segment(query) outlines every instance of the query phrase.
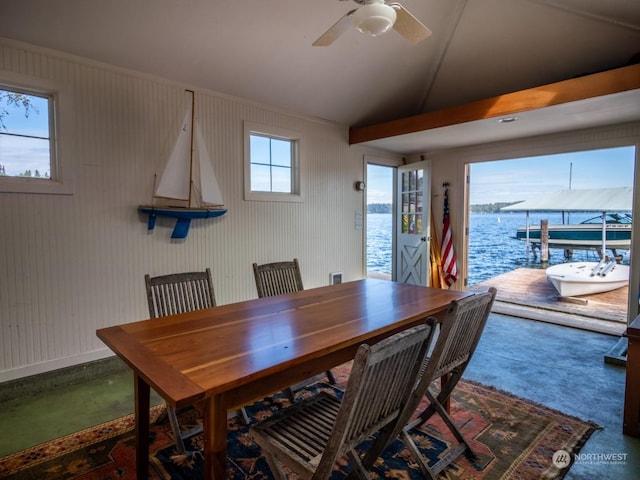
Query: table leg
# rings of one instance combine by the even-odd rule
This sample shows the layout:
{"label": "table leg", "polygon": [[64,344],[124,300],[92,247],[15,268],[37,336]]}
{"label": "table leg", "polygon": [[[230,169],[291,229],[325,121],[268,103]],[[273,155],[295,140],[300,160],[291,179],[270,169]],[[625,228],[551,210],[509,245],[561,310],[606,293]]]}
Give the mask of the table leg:
{"label": "table leg", "polygon": [[134,374],[135,413],[135,431],[136,435],[135,439],[136,455],[136,470],[138,479],[144,479],[148,478],[149,457],[149,432],[150,388],[148,384],[138,375]]}
{"label": "table leg", "polygon": [[216,395],[205,400],[203,409],[204,473],[205,480],[224,480],[226,477],[227,443],[227,407],[223,397],[220,395]]}

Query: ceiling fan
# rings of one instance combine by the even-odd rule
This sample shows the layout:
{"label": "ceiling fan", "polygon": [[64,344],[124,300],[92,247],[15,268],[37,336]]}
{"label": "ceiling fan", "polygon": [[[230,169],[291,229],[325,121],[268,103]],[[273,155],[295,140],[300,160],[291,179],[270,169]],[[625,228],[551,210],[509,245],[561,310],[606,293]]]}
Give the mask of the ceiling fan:
{"label": "ceiling fan", "polygon": [[384,0],[352,0],[362,6],[348,12],[314,42],[312,46],[327,46],[334,42],[339,36],[352,26],[362,33],[372,36],[377,36],[387,32],[391,27],[412,44],[416,44],[430,36],[432,32],[399,3],[388,3]]}

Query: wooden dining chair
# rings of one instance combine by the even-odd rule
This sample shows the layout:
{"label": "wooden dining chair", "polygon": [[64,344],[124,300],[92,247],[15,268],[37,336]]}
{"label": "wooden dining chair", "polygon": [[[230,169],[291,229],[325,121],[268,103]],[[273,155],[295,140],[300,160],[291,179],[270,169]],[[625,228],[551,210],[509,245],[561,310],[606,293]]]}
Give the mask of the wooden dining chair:
{"label": "wooden dining chair", "polygon": [[202,272],[191,272],[171,274],[153,277],[145,274],[145,283],[150,317],[154,318],[214,307],[216,303],[210,268]]}
{"label": "wooden dining chair", "polygon": [[356,447],[373,434],[395,423],[412,392],[422,362],[430,343],[432,328],[424,324],[396,334],[372,346],[363,343],[357,351],[342,401],[326,391],[292,405],[255,425],[251,430],[252,436],[261,448],[275,479],[285,479],[281,463],[302,478],[328,479],[337,460],[346,455],[360,478],[370,478],[360,460]]}
{"label": "wooden dining chair", "polygon": [[[145,282],[150,318],[155,318],[209,308],[216,306],[211,270],[207,268],[204,272],[191,272],[171,274],[153,277],[145,274]],[[176,440],[176,447],[181,453],[185,452],[184,440],[202,431],[202,426],[198,425],[183,432],[179,424],[176,410],[171,406],[166,404],[166,413]],[[249,418],[245,410],[241,408],[238,413],[245,424],[249,424]]]}
{"label": "wooden dining chair", "polygon": [[[439,473],[450,464],[460,455],[466,451],[473,457],[478,456],[448,413],[445,405],[469,363],[481,337],[495,299],[497,290],[493,286],[484,293],[480,293],[452,301],[440,326],[431,354],[426,357],[421,368],[419,379],[410,400],[406,405],[396,431],[390,433],[388,437],[379,439],[370,450],[370,455],[364,459],[364,466],[371,466],[378,455],[397,435],[401,437],[415,458],[425,476],[430,479],[436,479]],[[425,423],[437,412],[458,443],[441,456],[439,461],[430,467],[410,435],[412,429]],[[435,397],[429,389],[430,385],[438,379],[443,379],[439,393]],[[429,400],[428,406],[411,421],[424,396]]]}
{"label": "wooden dining chair", "polygon": [[276,262],[259,265],[255,262],[253,265],[254,274],[258,296],[260,298],[299,291],[304,289],[298,260],[295,258],[291,261]]}
{"label": "wooden dining chair", "polygon": [[[285,261],[269,263],[260,265],[253,263],[253,267],[254,275],[258,296],[260,298],[300,291],[304,289],[298,260],[295,258],[291,261]],[[290,401],[294,402],[294,391],[304,386],[307,382],[285,389]],[[334,376],[329,369],[325,373],[330,384],[336,384]]]}

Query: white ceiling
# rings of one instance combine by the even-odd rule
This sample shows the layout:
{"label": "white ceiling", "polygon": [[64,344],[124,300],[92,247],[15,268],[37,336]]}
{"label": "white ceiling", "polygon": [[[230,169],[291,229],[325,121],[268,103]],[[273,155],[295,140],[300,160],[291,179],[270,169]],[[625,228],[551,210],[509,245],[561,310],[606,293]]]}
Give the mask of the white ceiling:
{"label": "white ceiling", "polygon": [[[640,0],[403,0],[402,4],[433,31],[431,37],[414,47],[394,31],[373,39],[351,29],[328,47],[312,47],[312,42],[347,12],[359,6],[352,1],[316,0],[0,0],[0,36],[66,52],[236,96],[352,126],[364,126],[444,108],[625,65],[640,52]],[[588,124],[590,114],[601,123],[621,113],[628,119],[640,119],[640,101],[635,95],[612,113],[607,103],[605,113],[577,111],[561,112]],[[425,150],[436,141],[442,143],[447,132],[431,134],[430,144],[415,134],[402,145],[393,145],[393,138],[376,146],[403,152]],[[489,133],[478,124],[465,133],[465,139],[500,139],[506,133]],[[513,123],[511,132],[522,130],[537,133],[535,124]],[[549,127],[547,116],[537,124]]]}

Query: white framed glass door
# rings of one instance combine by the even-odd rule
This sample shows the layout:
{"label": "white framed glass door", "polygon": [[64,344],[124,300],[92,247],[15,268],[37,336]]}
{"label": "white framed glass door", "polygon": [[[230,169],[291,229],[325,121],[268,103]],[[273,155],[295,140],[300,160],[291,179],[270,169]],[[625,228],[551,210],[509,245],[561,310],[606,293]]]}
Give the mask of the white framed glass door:
{"label": "white framed glass door", "polygon": [[428,160],[399,167],[397,177],[397,196],[396,207],[397,223],[396,232],[397,242],[396,265],[396,280],[399,282],[426,286],[429,282],[428,271],[429,257],[430,213],[429,177]]}

